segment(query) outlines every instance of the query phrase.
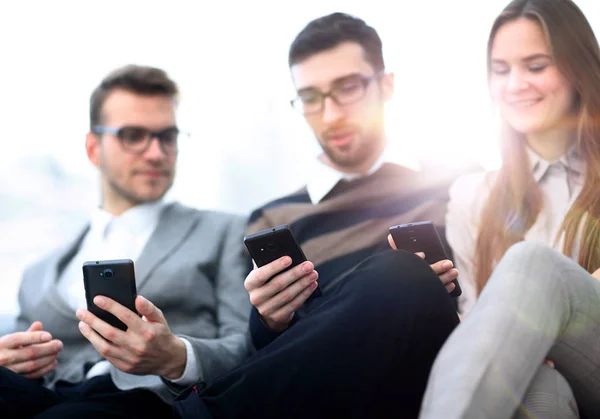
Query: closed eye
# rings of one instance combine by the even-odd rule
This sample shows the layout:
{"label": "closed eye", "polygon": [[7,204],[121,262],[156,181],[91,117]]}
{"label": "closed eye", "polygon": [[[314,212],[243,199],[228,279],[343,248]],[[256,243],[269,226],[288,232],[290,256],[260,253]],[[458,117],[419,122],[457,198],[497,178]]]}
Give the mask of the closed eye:
{"label": "closed eye", "polygon": [[538,73],[544,71],[547,67],[547,65],[536,65],[532,66],[529,66],[529,71],[534,73]]}
{"label": "closed eye", "polygon": [[304,92],[299,95],[299,96],[303,103],[308,104],[315,103],[319,101],[320,100],[320,96],[318,93],[314,92]]}
{"label": "closed eye", "polygon": [[511,70],[507,67],[495,67],[493,68],[492,69],[492,73],[496,75],[505,75],[509,73],[510,71]]}
{"label": "closed eye", "polygon": [[360,83],[346,83],[338,87],[338,91],[342,92],[343,93],[349,93],[353,92],[362,87]]}

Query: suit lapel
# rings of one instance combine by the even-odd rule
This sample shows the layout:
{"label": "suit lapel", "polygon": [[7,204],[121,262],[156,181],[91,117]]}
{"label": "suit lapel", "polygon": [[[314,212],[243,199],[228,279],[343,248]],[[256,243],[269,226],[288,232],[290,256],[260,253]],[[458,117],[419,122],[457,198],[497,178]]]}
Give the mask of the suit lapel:
{"label": "suit lapel", "polygon": [[59,292],[58,283],[62,272],[66,266],[77,253],[85,236],[88,232],[90,227],[88,224],[77,237],[75,241],[67,245],[58,252],[57,257],[52,263],[53,265],[52,269],[48,269],[48,274],[53,276],[49,280],[52,284],[49,288],[49,301],[59,311],[70,318],[73,317],[73,310],[64,299]]}
{"label": "suit lapel", "polygon": [[199,217],[190,216],[196,212],[179,204],[173,203],[165,208],[161,214],[158,224],[155,230],[148,241],[135,265],[136,280],[138,291],[155,269],[169,257],[186,238],[192,229],[199,222]]}
{"label": "suit lapel", "polygon": [[77,253],[78,252],[82,242],[86,235],[89,231],[90,227],[88,224],[79,235],[74,242],[69,245],[65,248],[63,253],[59,254],[56,266],[53,272],[55,276],[54,281],[56,282],[60,276],[61,272],[63,271],[66,266]]}

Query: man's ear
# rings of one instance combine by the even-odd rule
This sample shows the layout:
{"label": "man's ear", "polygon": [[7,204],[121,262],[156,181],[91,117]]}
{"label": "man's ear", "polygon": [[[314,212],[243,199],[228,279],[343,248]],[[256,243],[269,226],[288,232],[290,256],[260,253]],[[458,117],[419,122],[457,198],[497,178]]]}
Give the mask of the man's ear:
{"label": "man's ear", "polygon": [[89,132],[86,136],[85,146],[87,155],[89,160],[95,167],[99,167],[100,163],[100,154],[101,140],[97,134]]}
{"label": "man's ear", "polygon": [[395,87],[395,76],[393,72],[390,72],[383,75],[380,82],[382,88],[383,96],[384,101],[388,101],[393,98]]}

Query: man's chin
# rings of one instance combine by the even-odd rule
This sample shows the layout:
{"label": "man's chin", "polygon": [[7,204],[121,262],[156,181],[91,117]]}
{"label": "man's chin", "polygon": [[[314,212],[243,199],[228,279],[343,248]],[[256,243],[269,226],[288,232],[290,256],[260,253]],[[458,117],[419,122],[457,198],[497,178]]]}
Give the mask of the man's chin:
{"label": "man's chin", "polygon": [[150,203],[158,201],[162,199],[166,194],[168,190],[161,189],[154,191],[147,191],[140,193],[136,194],[134,198],[138,204]]}
{"label": "man's chin", "polygon": [[361,164],[364,159],[354,153],[350,150],[346,151],[341,150],[334,152],[326,153],[330,161],[340,168],[350,169],[357,166]]}
{"label": "man's chin", "polygon": [[141,184],[137,185],[139,187],[135,191],[137,196],[142,197],[148,201],[153,200],[157,200],[163,197],[168,191],[172,187],[172,182],[168,182],[163,179],[157,179],[153,180],[147,181]]}

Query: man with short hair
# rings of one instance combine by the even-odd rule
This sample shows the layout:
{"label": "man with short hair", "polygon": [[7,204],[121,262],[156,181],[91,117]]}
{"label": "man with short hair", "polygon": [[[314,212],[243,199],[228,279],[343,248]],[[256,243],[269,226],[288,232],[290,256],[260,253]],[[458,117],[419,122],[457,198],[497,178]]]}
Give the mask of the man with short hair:
{"label": "man with short hair", "polygon": [[[439,349],[458,322],[454,303],[448,294],[458,273],[447,260],[430,266],[415,254],[391,250],[386,239],[389,226],[408,222],[430,220],[442,227],[451,177],[437,178],[395,164],[386,146],[384,107],[394,92],[394,75],[385,72],[381,41],[376,31],[362,20],[345,14],[336,13],[311,21],[296,38],[290,47],[289,64],[297,95],[291,104],[303,115],[324,150],[305,188],[263,206],[251,215],[248,233],[288,223],[309,261],[280,274],[292,261],[286,256],[251,272],[245,282],[253,307],[250,323],[253,345],[258,351],[241,365],[210,384],[199,383],[174,404],[176,413],[183,418],[224,417],[295,418],[370,417],[416,417],[431,365]],[[321,297],[312,296],[318,286],[322,291]]]}
{"label": "man with short hair", "polygon": [[[3,417],[67,418],[71,417],[102,418],[141,418],[169,415],[173,396],[167,385],[189,385],[198,380],[211,380],[235,366],[249,354],[246,333],[250,304],[242,281],[252,265],[242,250],[245,221],[242,217],[210,211],[200,211],[162,200],[174,180],[180,133],[176,121],[178,88],[165,72],[157,68],[129,65],[110,73],[92,93],[90,107],[90,128],[85,145],[89,161],[99,169],[102,198],[101,206],[94,211],[86,228],[67,246],[57,250],[25,272],[19,295],[18,332],[0,337],[0,411]],[[82,275],[83,261],[126,258],[134,260],[138,296],[134,304],[141,317],[109,298],[96,297],[93,303],[114,315],[127,325],[126,332],[111,326],[87,311]]]}

